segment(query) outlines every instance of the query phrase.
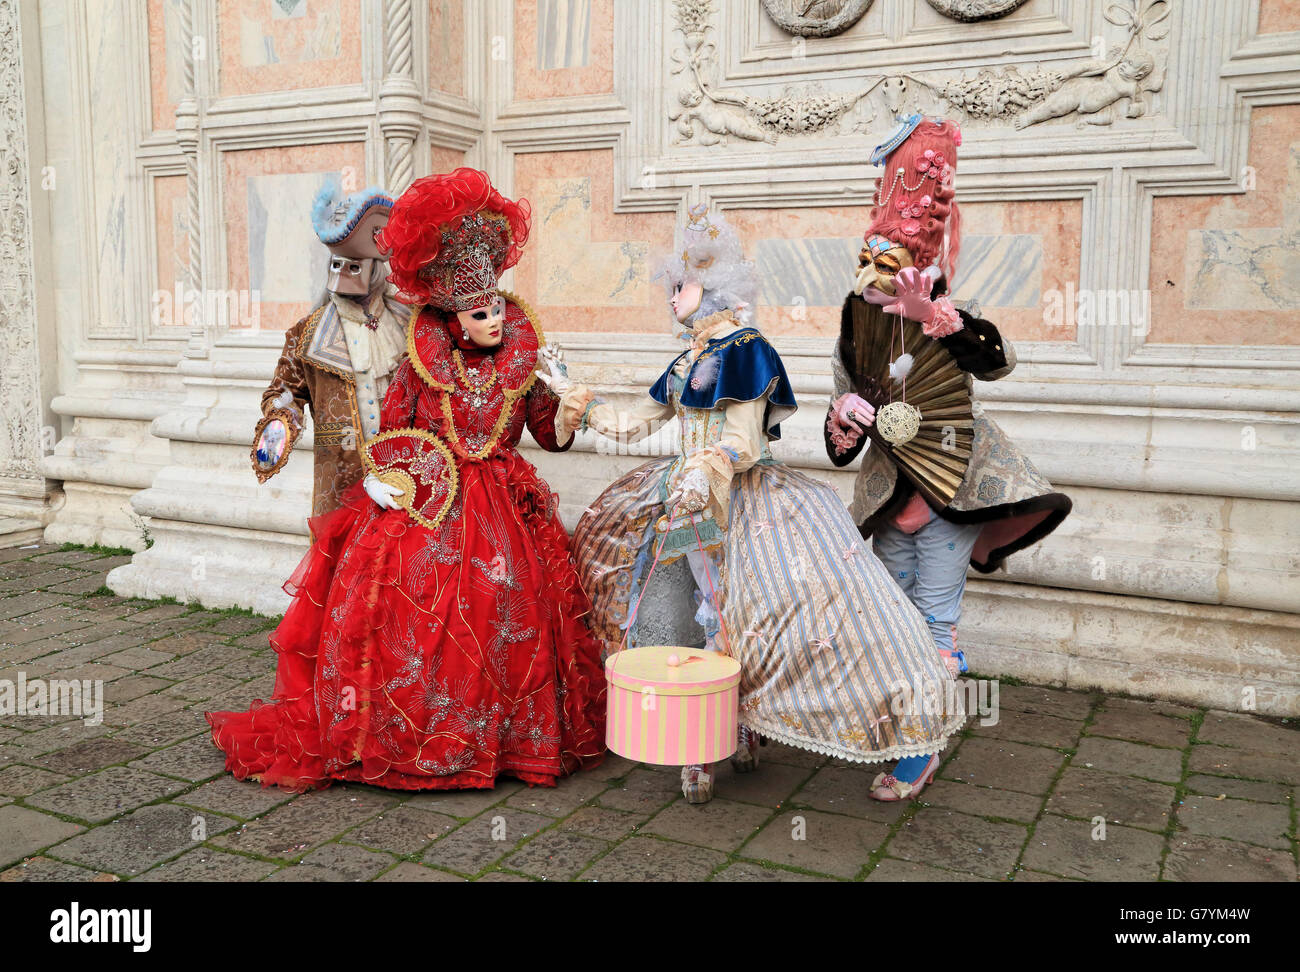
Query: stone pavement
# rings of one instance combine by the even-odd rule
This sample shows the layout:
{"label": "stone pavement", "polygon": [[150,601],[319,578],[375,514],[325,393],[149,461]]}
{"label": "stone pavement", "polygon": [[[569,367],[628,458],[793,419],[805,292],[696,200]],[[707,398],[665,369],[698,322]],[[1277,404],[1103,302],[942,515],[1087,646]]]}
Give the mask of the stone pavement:
{"label": "stone pavement", "polygon": [[78,717],[0,716],[0,880],[246,880],[393,881],[652,880],[801,881],[1296,880],[1300,726],[1222,712],[1004,683],[998,724],[971,727],[946,754],[940,778],[916,804],[881,805],[865,796],[875,771],[777,745],[764,747],[759,772],[738,777],[723,765],[712,804],[696,808],[682,802],[677,769],[638,765],[617,757],[548,791],[505,781],[492,791],[405,795],[351,784],[295,797],[229,778],[205,730],[204,709],[235,709],[272,692],[274,659],[265,638],[271,619],[114,597],[103,586],[106,572],[127,558],[100,551],[41,546],[0,550],[0,680],[67,678],[104,680],[106,701],[104,724],[87,727]]}

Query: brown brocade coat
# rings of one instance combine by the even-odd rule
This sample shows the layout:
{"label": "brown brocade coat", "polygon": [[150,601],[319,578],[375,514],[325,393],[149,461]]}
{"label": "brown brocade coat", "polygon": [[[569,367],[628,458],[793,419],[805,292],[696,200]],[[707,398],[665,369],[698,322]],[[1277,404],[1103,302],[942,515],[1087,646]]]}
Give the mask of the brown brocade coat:
{"label": "brown brocade coat", "polygon": [[[327,302],[287,330],[284,346],[271,382],[261,397],[263,413],[271,411],[276,398],[287,389],[300,413],[305,416],[309,406],[314,432],[314,475],[312,515],[317,516],[340,507],[342,494],[365,475],[359,450],[365,445],[356,402],[355,378],[342,329],[336,314],[326,314]],[[290,437],[296,441],[299,431],[293,431]]]}

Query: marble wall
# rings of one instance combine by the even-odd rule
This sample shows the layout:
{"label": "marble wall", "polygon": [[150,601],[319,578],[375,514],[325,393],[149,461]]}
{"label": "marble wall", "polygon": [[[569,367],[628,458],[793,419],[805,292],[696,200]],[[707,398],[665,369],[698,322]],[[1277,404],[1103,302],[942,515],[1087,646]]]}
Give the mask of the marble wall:
{"label": "marble wall", "polygon": [[[1028,1],[1003,18],[962,24],[923,0],[876,0],[849,26],[802,33],[777,23],[760,0],[101,0],[36,0],[21,33],[41,82],[21,87],[33,162],[51,162],[60,189],[36,198],[30,251],[39,281],[28,339],[4,318],[11,361],[3,388],[39,387],[43,401],[30,419],[53,433],[29,462],[25,532],[4,517],[19,489],[0,477],[0,534],[104,543],[141,551],[109,580],[119,592],[281,610],[280,584],[305,547],[311,437],[278,477],[259,487],[247,470],[249,432],[284,329],[309,310],[320,289],[323,253],[310,232],[308,202],[327,174],[399,190],[417,176],[469,163],[533,205],[533,239],[506,283],[532,303],[578,375],[620,402],[640,395],[673,347],[656,270],[685,207],[703,201],[728,212],[765,281],[757,320],[783,353],[803,407],[780,444],[780,457],[848,492],[852,474],[830,470],[819,429],[830,386],[827,359],[868,211],[874,173],[864,162],[899,110],[951,114],[964,124],[958,179],[965,239],[954,288],[1015,340],[1021,364],[1012,378],[978,389],[985,405],[1077,507],[1053,537],[974,586],[963,638],[980,669],[1236,707],[1250,683],[1266,712],[1300,711],[1300,491],[1297,217],[1300,203],[1300,0]],[[585,436],[563,457],[528,452],[559,491],[570,523],[602,485],[641,458],[610,455]],[[159,295],[175,295],[204,313],[159,315]],[[839,2],[808,8],[813,19],[855,6]]]}

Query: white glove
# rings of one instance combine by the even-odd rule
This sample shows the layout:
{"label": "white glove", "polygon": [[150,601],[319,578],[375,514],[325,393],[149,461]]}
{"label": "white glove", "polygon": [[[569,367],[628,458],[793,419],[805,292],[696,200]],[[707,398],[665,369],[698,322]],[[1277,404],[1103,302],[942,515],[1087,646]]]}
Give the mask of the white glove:
{"label": "white glove", "polygon": [[294,425],[296,430],[302,429],[302,415],[300,410],[297,406],[291,392],[287,389],[283,389],[281,392],[271,403],[273,408],[288,411],[294,418]]}
{"label": "white glove", "polygon": [[707,478],[700,469],[695,468],[688,471],[682,478],[676,490],[669,496],[667,504],[670,514],[687,514],[699,512],[705,508],[709,499],[710,488]]}
{"label": "white glove", "polygon": [[562,396],[573,387],[573,382],[569,379],[562,349],[555,345],[546,345],[538,352],[538,360],[543,369],[537,372],[538,378],[558,397]]}
{"label": "white glove", "polygon": [[384,483],[372,474],[367,473],[363,481],[363,487],[368,496],[380,507],[386,509],[399,509],[399,504],[392,498],[403,495],[404,491],[392,485]]}

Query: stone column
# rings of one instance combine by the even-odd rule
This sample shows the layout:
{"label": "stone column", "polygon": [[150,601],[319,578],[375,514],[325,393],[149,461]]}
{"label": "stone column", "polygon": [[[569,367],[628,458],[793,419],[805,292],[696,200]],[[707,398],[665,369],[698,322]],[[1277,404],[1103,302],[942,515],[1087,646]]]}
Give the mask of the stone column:
{"label": "stone column", "polygon": [[0,111],[0,139],[6,164],[0,168],[0,301],[0,546],[11,546],[39,539],[47,511],[47,484],[39,466],[43,454],[53,435],[46,410],[45,381],[51,377],[54,348],[50,336],[42,333],[34,287],[35,257],[32,174],[43,159],[39,86],[39,43],[32,38],[24,50],[24,34],[33,31],[34,10],[23,11],[17,0],[0,0],[0,96],[5,103]]}
{"label": "stone column", "polygon": [[385,164],[385,189],[395,197],[403,192],[415,177],[414,153],[416,141],[423,125],[419,91],[414,78],[413,49],[414,20],[411,0],[386,0],[384,13],[385,47],[385,76],[379,92],[378,117],[384,144]]}

